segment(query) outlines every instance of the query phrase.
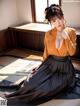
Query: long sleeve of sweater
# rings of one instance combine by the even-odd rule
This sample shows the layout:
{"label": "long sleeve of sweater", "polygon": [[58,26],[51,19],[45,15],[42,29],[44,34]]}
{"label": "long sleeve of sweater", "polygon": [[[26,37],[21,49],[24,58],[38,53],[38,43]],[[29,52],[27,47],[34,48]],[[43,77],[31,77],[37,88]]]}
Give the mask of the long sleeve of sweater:
{"label": "long sleeve of sweater", "polygon": [[46,38],[47,32],[45,35],[44,42],[44,47],[45,45],[44,49],[43,58],[44,61],[48,56],[48,52],[47,47]]}
{"label": "long sleeve of sweater", "polygon": [[69,33],[69,37],[65,40],[66,47],[68,52],[70,56],[74,55],[76,51],[76,34],[75,30],[73,30]]}

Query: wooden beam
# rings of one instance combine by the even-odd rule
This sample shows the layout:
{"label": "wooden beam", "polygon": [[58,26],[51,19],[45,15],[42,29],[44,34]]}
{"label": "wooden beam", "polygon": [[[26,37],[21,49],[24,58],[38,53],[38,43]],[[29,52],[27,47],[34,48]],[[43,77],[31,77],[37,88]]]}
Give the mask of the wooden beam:
{"label": "wooden beam", "polygon": [[59,5],[61,6],[62,5],[61,2],[62,4],[61,0],[59,0]]}
{"label": "wooden beam", "polygon": [[36,22],[36,18],[35,7],[35,0],[31,0],[31,6],[32,18],[32,22]]}

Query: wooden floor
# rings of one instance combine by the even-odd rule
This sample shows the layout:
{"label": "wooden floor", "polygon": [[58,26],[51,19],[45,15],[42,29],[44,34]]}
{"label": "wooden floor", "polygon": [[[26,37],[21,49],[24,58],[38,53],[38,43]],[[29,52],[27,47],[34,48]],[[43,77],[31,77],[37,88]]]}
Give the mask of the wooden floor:
{"label": "wooden floor", "polygon": [[51,100],[47,102],[40,105],[38,106],[80,106],[80,99],[75,99],[77,100],[71,99],[73,100],[65,100],[59,99],[61,100],[53,100],[55,99]]}
{"label": "wooden floor", "polygon": [[[23,103],[21,104],[18,100],[18,103],[16,104],[12,103],[14,104],[8,104],[8,106],[38,106],[36,105],[41,106],[80,106],[80,87],[78,88],[77,89],[79,93],[78,95],[73,92],[65,92],[65,96],[63,93],[55,99],[52,98],[46,101],[42,100],[42,103],[41,101],[39,105],[39,103],[37,104],[38,103],[34,104],[33,103],[29,104]],[[23,59],[27,60],[25,59],[32,60],[40,60],[41,62],[43,53],[41,52],[30,50],[26,49],[22,49],[20,48],[18,49],[14,49],[5,53],[4,52],[1,56],[0,54],[0,69],[1,69],[6,66],[18,59],[21,58],[19,59]],[[5,92],[12,92],[16,90],[14,89],[6,89],[0,88],[0,95]],[[78,63],[77,63],[79,67],[78,66],[78,70],[80,68],[80,64],[79,66],[80,63]]]}
{"label": "wooden floor", "polygon": [[23,59],[28,60],[26,59],[31,60],[40,60],[41,62],[43,53],[41,52],[31,50],[19,48],[17,49],[13,49],[2,54],[0,54],[0,69],[5,66],[16,60],[21,58],[22,59]]}

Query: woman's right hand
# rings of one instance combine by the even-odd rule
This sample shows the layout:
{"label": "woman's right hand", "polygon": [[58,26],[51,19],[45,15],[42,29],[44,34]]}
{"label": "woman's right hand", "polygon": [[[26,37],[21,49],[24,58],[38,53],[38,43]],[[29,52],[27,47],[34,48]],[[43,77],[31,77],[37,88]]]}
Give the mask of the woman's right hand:
{"label": "woman's right hand", "polygon": [[63,29],[62,36],[65,40],[66,39],[68,38],[69,40],[69,34],[65,31]]}
{"label": "woman's right hand", "polygon": [[37,70],[36,66],[35,68],[33,68],[31,73],[33,76],[36,72]]}

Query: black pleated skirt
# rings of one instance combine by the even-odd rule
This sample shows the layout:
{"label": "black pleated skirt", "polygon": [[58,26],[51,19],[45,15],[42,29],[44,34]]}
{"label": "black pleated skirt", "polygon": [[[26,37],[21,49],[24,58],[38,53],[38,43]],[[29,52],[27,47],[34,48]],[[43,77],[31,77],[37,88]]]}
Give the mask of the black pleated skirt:
{"label": "black pleated skirt", "polygon": [[25,80],[23,83],[23,86],[17,91],[9,95],[7,99],[9,100],[12,99],[16,100],[16,99],[20,100],[19,99],[24,101],[29,102],[36,99],[43,97],[47,97],[58,94],[60,92],[65,88],[69,87],[74,86],[75,81],[74,72],[74,68],[71,62],[70,57],[66,56],[68,57],[61,57],[53,56],[49,56],[40,66],[37,70],[36,74],[35,74],[28,80],[30,81]]}

